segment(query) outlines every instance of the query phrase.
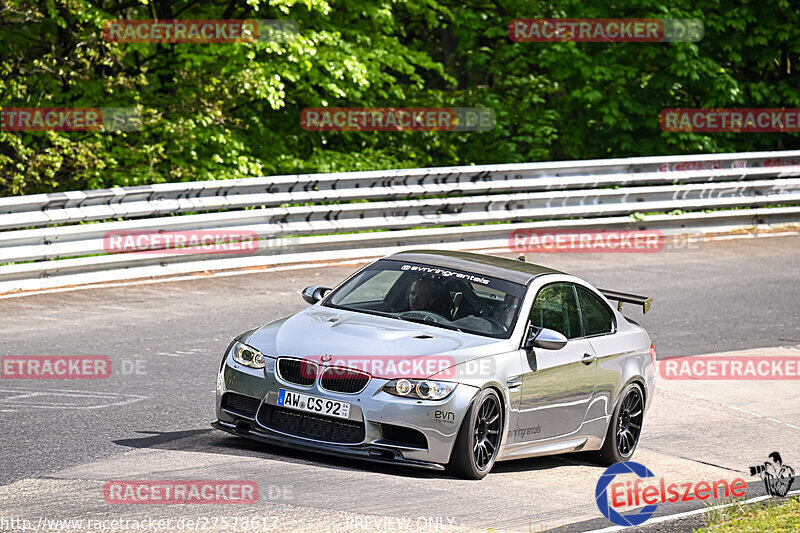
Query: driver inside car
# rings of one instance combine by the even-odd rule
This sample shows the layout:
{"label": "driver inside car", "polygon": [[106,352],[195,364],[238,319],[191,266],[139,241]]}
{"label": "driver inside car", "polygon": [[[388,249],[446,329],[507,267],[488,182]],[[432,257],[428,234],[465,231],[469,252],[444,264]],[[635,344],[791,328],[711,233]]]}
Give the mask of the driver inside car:
{"label": "driver inside car", "polygon": [[449,292],[432,278],[427,276],[423,276],[413,281],[409,286],[408,297],[409,309],[416,311],[431,311],[440,315],[449,320],[450,318],[450,311]]}
{"label": "driver inside car", "polygon": [[515,316],[517,308],[520,302],[520,299],[508,293],[504,295],[504,300],[499,315],[499,321],[506,330],[512,326],[514,316]]}

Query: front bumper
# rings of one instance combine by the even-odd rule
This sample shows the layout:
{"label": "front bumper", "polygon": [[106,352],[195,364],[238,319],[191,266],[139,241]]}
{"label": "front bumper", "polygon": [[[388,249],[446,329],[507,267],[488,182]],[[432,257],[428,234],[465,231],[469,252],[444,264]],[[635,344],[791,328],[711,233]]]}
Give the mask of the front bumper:
{"label": "front bumper", "polygon": [[277,445],[297,450],[320,453],[327,455],[350,458],[356,458],[360,460],[391,464],[398,464],[441,471],[445,468],[442,464],[406,459],[398,450],[383,446],[375,445],[353,446],[342,446],[304,440],[264,431],[257,427],[249,425],[248,421],[240,420],[234,424],[217,420],[211,424],[214,428],[222,430],[235,435],[270,444]]}
{"label": "front bumper", "polygon": [[[268,358],[264,369],[258,370],[237,364],[228,353],[221,367],[217,382],[216,412],[218,420],[211,426],[235,435],[267,443],[333,455],[350,457],[377,462],[399,464],[441,470],[448,462],[461,424],[478,388],[460,383],[449,397],[440,401],[421,400],[397,397],[381,391],[388,380],[373,377],[364,390],[356,394],[337,393],[320,388],[318,382],[307,388],[280,380],[275,371],[276,359]],[[273,425],[272,410],[288,411],[276,405],[279,389],[347,402],[351,405],[349,418],[343,423],[360,431],[356,441],[351,438],[346,442],[325,440],[295,433],[286,427]],[[251,411],[232,408],[227,401],[223,404],[223,397],[230,393],[249,397],[253,403]],[[406,443],[396,435],[411,429],[415,436],[425,436]],[[311,423],[326,424],[340,419],[315,416]],[[305,412],[292,410],[294,414]]]}

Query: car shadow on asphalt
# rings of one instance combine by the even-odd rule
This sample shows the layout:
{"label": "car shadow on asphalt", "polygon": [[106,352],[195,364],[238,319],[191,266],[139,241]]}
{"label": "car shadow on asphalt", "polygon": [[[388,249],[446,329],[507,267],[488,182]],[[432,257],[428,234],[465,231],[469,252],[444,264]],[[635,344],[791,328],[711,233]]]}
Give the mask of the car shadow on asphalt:
{"label": "car shadow on asphalt", "polygon": [[[420,478],[454,478],[449,473],[418,468],[345,458],[266,444],[234,436],[211,429],[197,429],[172,432],[136,431],[143,437],[137,438],[114,440],[114,444],[137,449],[155,449],[209,453],[251,458],[283,461],[291,463],[309,465],[340,470],[349,470],[370,472],[401,477]],[[569,465],[594,465],[580,454],[571,454],[562,456],[552,456],[497,462],[489,475],[552,469]]]}
{"label": "car shadow on asphalt", "polygon": [[492,469],[492,473],[508,473],[545,470],[571,465],[572,466],[580,466],[601,467],[589,457],[587,453],[567,453],[564,454],[536,457],[497,462]]}

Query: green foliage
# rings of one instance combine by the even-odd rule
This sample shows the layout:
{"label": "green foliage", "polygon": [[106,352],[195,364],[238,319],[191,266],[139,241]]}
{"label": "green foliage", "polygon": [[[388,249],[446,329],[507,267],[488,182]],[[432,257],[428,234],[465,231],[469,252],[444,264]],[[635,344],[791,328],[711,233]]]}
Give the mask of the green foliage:
{"label": "green foliage", "polygon": [[772,533],[789,533],[798,531],[800,527],[800,499],[794,497],[781,502],[771,498],[761,503],[747,504],[739,500],[729,507],[709,512],[706,518],[707,526],[697,530],[697,533],[738,533],[742,532],[751,533],[767,532]]}
{"label": "green foliage", "polygon": [[[797,133],[665,133],[658,126],[659,111],[671,107],[800,107],[800,12],[787,0],[744,2],[728,0],[608,2],[563,0],[554,3],[514,0],[211,0],[207,1],[7,0],[0,7],[0,107],[137,107],[144,117],[141,132],[0,132],[0,195],[277,174],[711,152],[785,149],[799,146]],[[622,17],[701,18],[705,24],[705,38],[699,43],[526,43],[510,41],[507,30],[511,19],[535,17]],[[490,107],[496,111],[497,128],[483,132],[308,132],[299,127],[302,108],[319,107]],[[299,22],[300,34],[284,41],[229,44],[123,44],[104,41],[102,28],[109,19],[291,19]]]}

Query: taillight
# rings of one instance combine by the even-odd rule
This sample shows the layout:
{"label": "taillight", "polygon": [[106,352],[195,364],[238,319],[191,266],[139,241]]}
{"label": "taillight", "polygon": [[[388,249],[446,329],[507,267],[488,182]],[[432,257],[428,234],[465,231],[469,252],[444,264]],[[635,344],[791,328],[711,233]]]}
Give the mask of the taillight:
{"label": "taillight", "polygon": [[653,363],[656,364],[656,352],[653,344],[651,344],[650,348],[650,352]]}

